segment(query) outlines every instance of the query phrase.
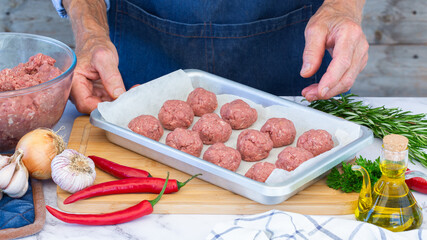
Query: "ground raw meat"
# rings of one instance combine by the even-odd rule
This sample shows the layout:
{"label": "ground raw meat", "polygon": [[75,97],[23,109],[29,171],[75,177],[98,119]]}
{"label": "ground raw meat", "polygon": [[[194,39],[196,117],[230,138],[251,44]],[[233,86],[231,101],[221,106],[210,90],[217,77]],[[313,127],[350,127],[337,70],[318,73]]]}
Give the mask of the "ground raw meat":
{"label": "ground raw meat", "polygon": [[327,131],[323,130],[318,130],[312,129],[310,130],[305,132],[298,138],[297,143],[297,147],[300,147],[305,149],[312,153],[315,157],[316,156],[333,148],[334,147],[334,143],[332,139],[332,137]]}
{"label": "ground raw meat", "polygon": [[192,155],[198,157],[200,156],[203,146],[203,144],[197,132],[187,129],[180,128],[176,128],[176,129],[168,134],[166,138],[166,144],[174,148]]}
{"label": "ground raw meat", "polygon": [[312,153],[302,148],[288,146],[278,154],[278,159],[275,164],[277,168],[279,168],[283,169],[287,171],[292,171],[297,168],[301,164],[309,159],[314,157]]}
{"label": "ground raw meat", "polygon": [[[21,137],[26,133],[38,127],[44,127],[51,128],[61,117],[63,110],[62,106],[65,106],[68,99],[69,91],[69,85],[61,81],[51,87],[38,91],[22,95],[16,95],[9,97],[0,97],[0,152],[13,149]],[[55,60],[48,56],[41,54],[37,54],[29,59],[28,63],[22,63],[12,69],[5,69],[0,72],[0,92],[3,91],[17,90],[33,86],[48,81],[58,76],[63,72],[54,66]]]}
{"label": "ground raw meat", "polygon": [[40,84],[57,77],[63,72],[54,66],[56,60],[40,53],[36,55],[31,57],[27,63],[21,63],[17,66],[11,69],[3,69],[0,73],[0,92],[4,91],[8,91],[21,89],[26,88]]}
{"label": "ground raw meat", "polygon": [[189,104],[183,101],[179,100],[167,100],[163,105],[160,110],[158,114],[158,118],[161,123],[165,129],[172,130],[179,128],[188,128],[192,123],[194,118],[194,114],[192,109]]}
{"label": "ground raw meat", "polygon": [[235,149],[230,147],[225,146],[223,143],[215,143],[215,144],[209,147],[205,152],[203,156],[203,159],[224,168],[228,169],[232,171],[236,171],[239,166],[241,162],[241,156],[239,152]]}
{"label": "ground raw meat", "polygon": [[222,119],[215,113],[207,113],[202,116],[193,126],[192,130],[198,132],[203,143],[209,145],[219,142],[226,142],[230,137],[232,133],[232,129],[230,125]]}
{"label": "ground raw meat", "polygon": [[261,182],[265,182],[268,178],[272,172],[276,167],[274,164],[267,162],[258,162],[251,166],[251,168],[246,172],[245,176],[254,180]]}
{"label": "ground raw meat", "polygon": [[262,126],[261,131],[262,132],[268,133],[273,142],[273,147],[275,148],[285,146],[293,143],[294,139],[295,141],[296,131],[294,125],[291,121],[285,118],[271,118],[266,121],[266,123]]}
{"label": "ground raw meat", "polygon": [[220,114],[223,119],[231,125],[232,129],[238,130],[239,129],[244,129],[250,127],[257,119],[257,111],[253,108],[250,107],[247,103],[240,99],[238,99],[223,105],[220,110]]}
{"label": "ground raw meat", "polygon": [[187,102],[191,107],[192,108],[195,115],[200,117],[207,113],[211,113],[214,112],[218,105],[217,99],[215,94],[202,88],[197,88],[194,90],[188,95]]}
{"label": "ground raw meat", "polygon": [[155,116],[149,115],[141,115],[129,121],[128,127],[134,132],[154,140],[157,141],[161,138],[164,132],[164,131],[159,120],[154,117]]}
{"label": "ground raw meat", "polygon": [[273,143],[268,134],[260,132],[259,130],[248,129],[241,132],[238,137],[237,144],[237,149],[240,153],[242,157],[242,160],[250,162],[258,161],[268,157],[269,153],[273,147]]}

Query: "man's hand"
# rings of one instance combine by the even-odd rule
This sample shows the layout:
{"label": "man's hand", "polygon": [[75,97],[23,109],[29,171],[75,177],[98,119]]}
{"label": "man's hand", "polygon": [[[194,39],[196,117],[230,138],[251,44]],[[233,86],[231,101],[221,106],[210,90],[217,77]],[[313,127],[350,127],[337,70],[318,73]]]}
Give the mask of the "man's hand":
{"label": "man's hand", "polygon": [[318,84],[313,84],[302,90],[302,94],[308,101],[312,101],[320,99],[327,99],[349,90],[353,84],[357,76],[367,64],[369,46],[365,36],[360,26],[361,22],[364,0],[326,0],[323,4],[312,18],[308,22],[305,32],[306,43],[303,55],[303,64],[301,72],[301,76],[307,78],[312,76],[319,69],[326,48],[332,56],[332,60],[325,73]]}
{"label": "man's hand", "polygon": [[106,9],[104,0],[95,0],[91,1],[81,0],[63,0],[63,4],[70,18],[76,42],[76,46],[77,64],[74,73],[71,94],[71,99],[74,103],[78,111],[84,113],[89,113],[96,108],[99,102],[113,100],[126,91],[118,67],[119,60],[116,48],[112,43],[109,38],[108,26],[106,18]]}
{"label": "man's hand", "polygon": [[116,49],[109,39],[100,39],[92,38],[83,44],[82,48],[77,50],[77,54],[78,62],[74,74],[71,92],[71,99],[75,104],[78,111],[84,113],[89,113],[96,108],[98,103],[104,101],[112,101],[125,91],[122,79],[118,69],[118,55]]}

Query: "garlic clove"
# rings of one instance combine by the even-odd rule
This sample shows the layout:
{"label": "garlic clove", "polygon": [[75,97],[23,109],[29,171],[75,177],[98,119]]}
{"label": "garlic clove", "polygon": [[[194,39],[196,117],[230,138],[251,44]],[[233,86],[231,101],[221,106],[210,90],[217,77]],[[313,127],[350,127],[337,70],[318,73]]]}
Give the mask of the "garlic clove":
{"label": "garlic clove", "polygon": [[16,162],[12,162],[4,167],[0,170],[0,189],[2,189],[6,188],[9,184],[14,174],[16,166]]}
{"label": "garlic clove", "polygon": [[8,164],[2,168],[0,170],[0,189],[3,189],[7,187],[12,179],[13,176],[16,169],[17,163],[18,165],[18,160],[22,159],[23,155],[23,153],[21,150],[17,150],[10,158],[7,159]]}
{"label": "garlic clove", "polygon": [[9,184],[3,191],[3,192],[11,197],[16,198],[23,196],[28,188],[28,173],[27,169],[24,167],[16,171],[12,178],[12,179]]}
{"label": "garlic clove", "polygon": [[6,188],[5,190],[5,193],[8,194],[9,197],[15,198],[19,198],[23,196],[24,196],[28,189],[29,186],[28,179],[21,188],[22,189],[18,189],[16,192],[10,193],[6,192]]}
{"label": "garlic clove", "polygon": [[28,171],[24,165],[22,163],[22,155],[23,157],[22,150],[14,160],[17,165],[14,173],[12,178],[7,186],[3,191],[3,192],[11,197],[16,198],[22,197],[24,195],[28,188],[28,178],[29,176]]}
{"label": "garlic clove", "polygon": [[10,158],[7,156],[0,155],[0,169],[1,169],[7,165],[9,164],[9,162]]}

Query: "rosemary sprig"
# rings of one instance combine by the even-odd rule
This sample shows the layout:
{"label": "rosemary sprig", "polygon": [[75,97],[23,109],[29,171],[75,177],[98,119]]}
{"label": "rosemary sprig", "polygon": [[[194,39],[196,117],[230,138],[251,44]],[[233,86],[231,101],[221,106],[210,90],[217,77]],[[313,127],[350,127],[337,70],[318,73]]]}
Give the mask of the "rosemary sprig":
{"label": "rosemary sprig", "polygon": [[408,146],[410,159],[420,162],[425,167],[427,167],[427,153],[423,152],[427,145],[427,119],[425,119],[426,114],[413,114],[409,111],[404,111],[398,108],[374,107],[366,105],[361,101],[357,101],[351,98],[358,95],[351,94],[343,95],[339,98],[335,98],[327,100],[322,100],[314,101],[308,106],[315,109],[349,120],[358,124],[363,125],[371,129],[376,137],[381,138],[388,134],[397,134],[405,136],[408,138],[409,142]]}

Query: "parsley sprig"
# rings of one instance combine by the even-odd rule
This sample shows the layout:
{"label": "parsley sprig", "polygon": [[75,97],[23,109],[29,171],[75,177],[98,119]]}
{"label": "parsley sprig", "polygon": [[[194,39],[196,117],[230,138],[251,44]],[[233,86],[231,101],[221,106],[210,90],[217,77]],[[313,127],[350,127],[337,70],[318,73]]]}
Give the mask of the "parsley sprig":
{"label": "parsley sprig", "polygon": [[[353,171],[350,166],[354,165],[344,162],[342,164],[342,174],[335,166],[331,171],[327,178],[326,182],[329,187],[339,190],[340,189],[345,192],[360,192],[361,188],[362,188],[363,178],[359,171]],[[376,160],[372,161],[366,159],[359,155],[355,162],[356,165],[359,165],[365,168],[369,174],[372,186],[378,181],[382,174],[379,165],[380,160],[379,156]]]}
{"label": "parsley sprig", "polygon": [[408,147],[409,149],[409,158],[419,162],[425,167],[427,167],[427,154],[424,150],[427,146],[427,123],[426,114],[413,114],[409,111],[404,111],[398,108],[374,107],[366,105],[361,101],[357,101],[351,98],[358,95],[351,94],[343,95],[339,98],[334,98],[327,100],[322,100],[314,101],[308,106],[313,108],[348,120],[367,127],[371,129],[375,136],[382,139],[385,135],[392,134],[399,134],[407,137],[409,141]]}

